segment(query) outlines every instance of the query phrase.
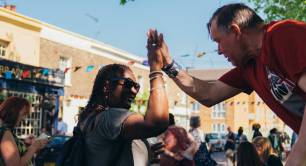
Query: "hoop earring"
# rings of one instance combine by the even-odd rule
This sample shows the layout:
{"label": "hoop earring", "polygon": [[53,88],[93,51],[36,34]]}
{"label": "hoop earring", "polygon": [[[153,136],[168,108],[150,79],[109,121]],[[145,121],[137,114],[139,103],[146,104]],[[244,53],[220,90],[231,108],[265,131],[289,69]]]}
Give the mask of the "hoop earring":
{"label": "hoop earring", "polygon": [[109,98],[107,94],[104,99],[103,104],[105,107],[108,105],[108,98]]}

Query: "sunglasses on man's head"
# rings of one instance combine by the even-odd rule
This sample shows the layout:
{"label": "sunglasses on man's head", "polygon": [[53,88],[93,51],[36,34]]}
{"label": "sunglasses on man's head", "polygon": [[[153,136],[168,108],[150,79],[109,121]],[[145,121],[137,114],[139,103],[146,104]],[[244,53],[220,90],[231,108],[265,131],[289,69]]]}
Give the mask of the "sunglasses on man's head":
{"label": "sunglasses on man's head", "polygon": [[117,78],[111,78],[110,81],[117,81],[119,82],[117,83],[121,83],[119,81],[121,80],[123,80],[123,83],[120,85],[123,85],[125,88],[130,89],[133,87],[137,90],[137,92],[139,91],[140,87],[139,83],[136,82],[129,78],[119,77],[115,77]]}

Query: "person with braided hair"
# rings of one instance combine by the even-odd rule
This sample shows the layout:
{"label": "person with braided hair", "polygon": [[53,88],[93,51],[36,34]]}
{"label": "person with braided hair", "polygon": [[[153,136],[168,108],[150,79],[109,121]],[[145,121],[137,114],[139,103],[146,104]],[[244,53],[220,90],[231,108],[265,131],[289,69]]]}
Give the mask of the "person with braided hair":
{"label": "person with braided hair", "polygon": [[129,111],[130,107],[136,96],[140,88],[131,69],[127,66],[120,64],[113,64],[107,65],[100,69],[95,80],[90,98],[87,105],[80,113],[78,119],[78,123],[81,129],[86,129],[86,131],[82,131],[85,135],[85,139],[86,159],[87,165],[96,166],[101,165],[137,165],[141,166],[148,165],[149,160],[149,145],[145,139],[150,137],[157,136],[167,129],[168,123],[168,101],[166,95],[164,81],[162,77],[161,67],[153,63],[157,59],[151,58],[150,65],[151,72],[149,76],[151,88],[148,104],[148,109],[144,116],[140,114]]}

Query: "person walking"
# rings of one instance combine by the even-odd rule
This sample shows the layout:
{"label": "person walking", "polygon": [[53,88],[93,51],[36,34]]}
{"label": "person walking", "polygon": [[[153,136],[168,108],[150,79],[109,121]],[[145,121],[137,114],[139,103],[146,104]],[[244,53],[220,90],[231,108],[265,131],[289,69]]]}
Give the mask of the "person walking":
{"label": "person walking", "polygon": [[241,125],[238,130],[238,132],[235,138],[236,147],[238,147],[238,146],[241,142],[245,142],[248,141],[246,136],[247,135],[243,134],[243,128]]}
{"label": "person walking", "polygon": [[232,130],[231,127],[228,127],[227,130],[228,130],[228,134],[226,136],[226,142],[224,146],[225,156],[226,156],[228,165],[233,165],[235,161],[235,135]]}
{"label": "person walking", "polygon": [[259,136],[262,136],[262,133],[260,131],[261,125],[258,123],[256,123],[252,125],[253,135],[252,139],[253,139]]}

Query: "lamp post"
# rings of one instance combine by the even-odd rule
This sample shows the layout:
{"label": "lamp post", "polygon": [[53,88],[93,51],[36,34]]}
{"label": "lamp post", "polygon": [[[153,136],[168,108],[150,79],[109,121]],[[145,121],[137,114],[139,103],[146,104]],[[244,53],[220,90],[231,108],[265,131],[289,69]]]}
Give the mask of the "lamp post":
{"label": "lamp post", "polygon": [[[190,66],[186,66],[185,68],[186,70],[187,75],[189,71],[189,70],[193,68],[194,68],[194,62],[196,58],[200,58],[207,54],[208,53],[212,53],[217,51],[215,49],[214,51],[206,52],[202,51],[198,52],[195,51],[193,56],[192,57]],[[186,128],[188,128],[188,122],[189,118],[188,113],[188,109],[189,103],[188,96],[186,93]],[[188,54],[184,54],[180,56],[183,58],[189,57],[192,55]]]}
{"label": "lamp post", "polygon": [[[185,93],[186,97],[185,101],[186,103],[185,102],[186,113],[185,111],[186,115],[186,129],[188,128],[188,124],[189,120],[188,112],[189,102],[187,93],[186,95]],[[185,69],[185,70],[188,75],[189,70],[193,68],[195,57],[194,55],[192,58],[191,64],[190,66],[186,66]],[[186,58],[186,57],[190,57],[190,54],[183,54],[185,55],[181,55],[181,57]],[[195,56],[199,57],[198,55]]]}
{"label": "lamp post", "polygon": [[[189,104],[188,96],[186,93],[186,130],[188,128],[188,124],[189,120],[188,112]],[[186,66],[186,72],[188,75],[188,71],[194,67],[192,67]]]}

